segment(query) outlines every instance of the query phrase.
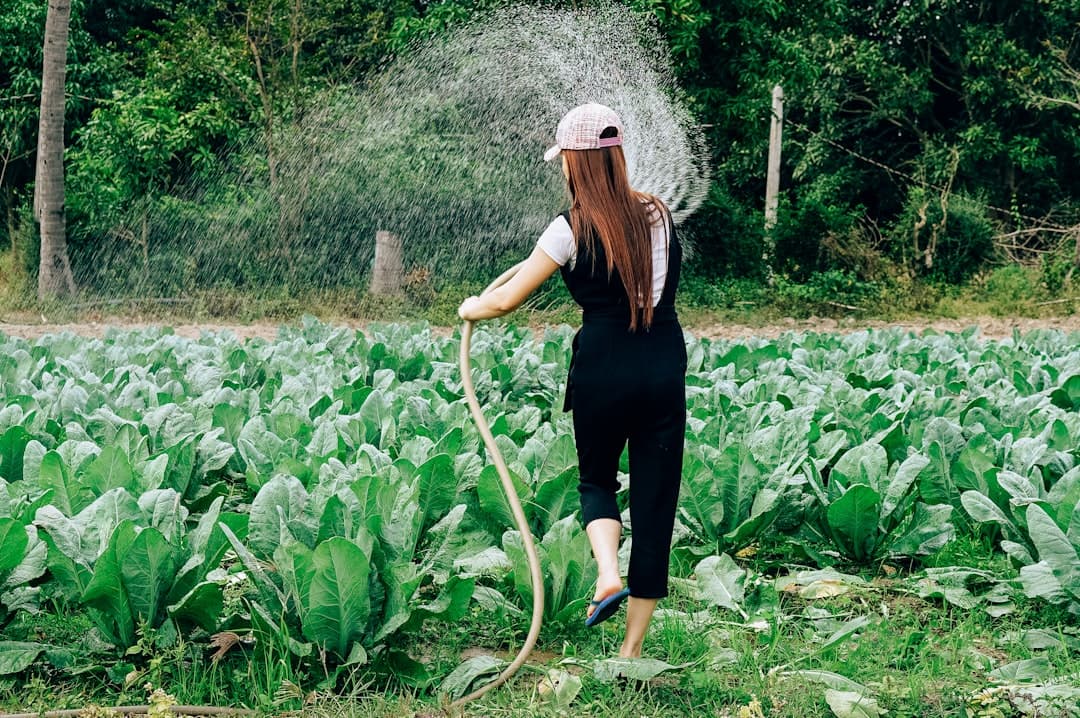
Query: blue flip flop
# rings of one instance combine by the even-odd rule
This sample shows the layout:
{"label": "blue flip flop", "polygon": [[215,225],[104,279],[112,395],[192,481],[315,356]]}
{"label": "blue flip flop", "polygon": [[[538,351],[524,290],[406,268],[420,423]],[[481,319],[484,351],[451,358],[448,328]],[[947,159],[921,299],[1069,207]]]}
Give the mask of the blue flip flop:
{"label": "blue flip flop", "polygon": [[593,627],[605,621],[615,614],[622,603],[630,594],[629,589],[624,589],[599,601],[590,601],[590,605],[596,607],[592,615],[586,618],[585,623],[586,627]]}

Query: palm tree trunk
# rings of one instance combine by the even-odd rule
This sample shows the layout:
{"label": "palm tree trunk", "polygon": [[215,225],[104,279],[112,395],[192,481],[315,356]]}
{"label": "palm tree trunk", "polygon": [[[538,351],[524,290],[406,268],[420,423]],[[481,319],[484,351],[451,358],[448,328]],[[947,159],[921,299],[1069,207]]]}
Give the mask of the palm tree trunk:
{"label": "palm tree trunk", "polygon": [[71,5],[70,0],[49,0],[46,21],[35,187],[35,214],[40,226],[40,261],[38,283],[38,298],[43,299],[75,294],[76,289],[67,250],[63,156],[64,152],[64,135],[66,56]]}

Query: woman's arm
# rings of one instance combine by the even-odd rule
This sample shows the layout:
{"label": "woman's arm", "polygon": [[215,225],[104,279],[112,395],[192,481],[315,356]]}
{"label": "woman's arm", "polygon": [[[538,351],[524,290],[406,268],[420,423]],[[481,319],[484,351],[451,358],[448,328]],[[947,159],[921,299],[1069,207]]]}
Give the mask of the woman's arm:
{"label": "woman's arm", "polygon": [[514,310],[534,291],[544,283],[560,266],[539,247],[536,247],[530,256],[523,262],[521,267],[507,283],[477,297],[468,297],[459,308],[459,315],[463,319],[472,321],[502,316]]}

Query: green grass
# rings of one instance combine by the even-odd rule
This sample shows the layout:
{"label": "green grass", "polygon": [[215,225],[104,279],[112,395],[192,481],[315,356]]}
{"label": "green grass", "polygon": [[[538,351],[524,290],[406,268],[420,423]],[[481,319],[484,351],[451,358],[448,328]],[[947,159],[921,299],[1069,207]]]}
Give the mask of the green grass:
{"label": "green grass", "polygon": [[[821,684],[769,674],[769,669],[779,666],[836,672],[870,687],[880,706],[893,717],[929,718],[959,715],[971,695],[990,685],[985,674],[992,665],[1033,657],[1018,637],[1036,615],[1021,611],[1014,617],[995,621],[984,613],[956,610],[878,588],[820,601],[784,600],[783,613],[787,618],[772,630],[763,632],[732,626],[696,632],[677,622],[662,623],[650,633],[645,652],[674,664],[690,663],[690,667],[662,676],[637,689],[602,683],[583,673],[583,687],[570,708],[570,715],[611,715],[668,717],[740,715],[739,710],[757,699],[767,716],[797,717],[830,715]],[[304,716],[398,716],[438,712],[440,702],[427,698],[359,694],[348,698],[321,698],[305,711]],[[535,690],[536,673],[526,673],[510,685],[467,707],[466,716],[557,716],[559,709],[542,701]],[[821,635],[796,616],[811,607],[828,610],[838,616],[869,615],[877,618],[858,638],[821,652],[816,644]],[[610,656],[619,639],[616,625],[587,635],[564,636],[565,650],[545,660],[549,667],[567,658],[588,659]],[[1080,671],[1080,658],[1062,649],[1045,653],[1059,677]],[[735,651],[735,662],[722,663],[726,651]],[[548,648],[559,644],[559,635],[548,639]],[[668,603],[678,608],[678,599]]]}
{"label": "green grass", "polygon": [[0,251],[0,311],[23,311],[29,308],[32,303],[33,290],[29,287],[25,274],[21,269],[16,253],[10,249]]}
{"label": "green grass", "polygon": [[[898,276],[884,281],[864,282],[842,272],[825,272],[801,284],[779,277],[772,286],[754,279],[708,279],[688,268],[683,274],[680,290],[680,312],[688,326],[735,323],[758,327],[790,318],[803,319],[822,317],[851,321],[883,321],[955,319],[978,316],[1041,318],[1073,315],[1080,307],[1080,298],[1069,285],[1050,288],[1039,270],[1007,266],[978,274],[963,287]],[[373,297],[361,289],[316,290],[301,288],[279,288],[247,292],[225,289],[206,289],[180,297],[105,298],[82,297],[70,302],[40,302],[11,251],[0,251],[0,313],[15,321],[62,323],[87,321],[216,322],[239,323],[289,321],[308,314],[325,321],[386,321],[425,320],[442,327],[458,324],[457,308],[464,297],[482,292],[485,281],[446,284],[424,274],[420,280],[410,280],[401,297]],[[577,321],[578,311],[558,277],[553,277],[527,301],[523,311],[531,324],[557,324]]]}
{"label": "green grass", "polygon": [[[782,594],[779,617],[766,631],[725,624],[700,632],[676,620],[659,623],[650,634],[644,652],[673,664],[690,664],[688,668],[657,678],[641,691],[591,681],[588,672],[583,675],[584,687],[573,707],[575,714],[675,716],[737,714],[737,709],[758,698],[769,716],[827,715],[822,686],[770,675],[769,670],[780,666],[836,672],[870,687],[891,716],[953,716],[967,696],[986,686],[985,672],[993,665],[1031,657],[1031,653],[1016,637],[1024,627],[1043,625],[1040,608],[995,621],[982,612],[962,611],[876,585],[831,599],[809,601]],[[542,646],[553,654],[546,662],[551,667],[565,658],[588,660],[614,655],[620,636],[616,622],[597,632],[553,633]],[[540,704],[533,689],[534,675],[470,708],[469,715],[557,715]],[[872,616],[875,620],[858,638],[822,651],[817,647],[823,632],[802,616],[811,608],[828,610],[838,621],[858,615]],[[1080,671],[1080,660],[1061,651],[1048,654],[1058,676]],[[691,610],[685,600],[675,597],[664,603],[669,608]],[[721,618],[737,623],[729,614]],[[732,650],[734,662],[726,663]]]}
{"label": "green grass", "polygon": [[[511,683],[467,707],[465,716],[619,715],[682,718],[689,716],[755,716],[749,706],[756,700],[766,717],[781,718],[831,715],[822,684],[781,674],[788,671],[811,670],[833,672],[866,686],[890,718],[930,718],[958,716],[974,694],[992,685],[987,672],[1008,662],[1044,656],[1054,677],[1075,681],[1080,674],[1080,652],[1063,647],[1032,651],[1023,641],[1024,631],[1035,628],[1065,633],[1075,621],[1062,611],[1016,596],[1016,611],[996,620],[980,609],[966,610],[916,596],[905,573],[885,563],[878,574],[862,572],[869,584],[832,598],[806,599],[785,591],[761,602],[760,622],[747,624],[734,614],[713,608],[709,627],[691,626],[679,615],[657,620],[646,640],[645,655],[680,667],[637,687],[606,683],[592,675],[591,662],[616,655],[622,634],[618,619],[595,629],[547,625],[530,663]],[[160,645],[150,636],[125,661],[134,671],[123,686],[124,669],[101,667],[74,677],[55,669],[39,668],[0,685],[0,708],[11,710],[37,710],[145,702],[149,689],[161,687],[182,703],[255,707],[269,714],[300,710],[305,717],[347,718],[438,715],[449,701],[432,690],[419,690],[361,672],[333,687],[319,686],[322,676],[297,673],[285,656],[270,650],[236,647],[222,662],[213,662],[205,645],[183,644]],[[485,651],[509,659],[525,636],[527,618],[501,622],[477,608],[463,621],[450,625],[431,625],[409,639],[409,652],[429,664],[435,677],[446,676],[465,656]],[[31,639],[57,645],[75,641],[90,625],[82,615],[41,615],[24,618],[3,632],[6,639]],[[931,561],[942,566],[955,562],[1008,574],[1007,562],[991,553],[989,543],[967,537],[951,543]],[[583,686],[566,713],[539,696],[536,685],[552,667],[580,675]],[[865,628],[835,645],[823,648],[823,642],[842,622],[861,616],[871,620]],[[700,611],[702,605],[675,592],[661,606],[676,612]],[[774,568],[778,558],[764,550],[742,562],[749,567]]]}

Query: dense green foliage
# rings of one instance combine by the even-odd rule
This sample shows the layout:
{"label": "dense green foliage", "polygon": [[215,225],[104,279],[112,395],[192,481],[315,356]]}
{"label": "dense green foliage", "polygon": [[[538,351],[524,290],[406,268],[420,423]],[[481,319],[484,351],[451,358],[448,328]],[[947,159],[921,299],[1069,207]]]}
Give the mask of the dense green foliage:
{"label": "dense green foliage", "polygon": [[[761,214],[770,89],[777,82],[785,88],[787,123],[780,222],[774,231],[776,271],[799,284],[830,270],[870,287],[904,277],[959,282],[1002,257],[993,238],[1018,230],[1076,224],[1080,140],[1075,103],[1052,101],[1074,97],[1079,0],[1040,2],[961,0],[930,2],[827,0],[786,4],[777,0],[631,0],[631,7],[654,17],[668,43],[680,83],[709,140],[714,178],[708,200],[688,228],[699,250],[693,269],[704,277],[763,275]],[[185,2],[76,0],[73,5],[69,59],[69,230],[75,267],[100,284],[116,277],[86,274],[93,257],[144,257],[159,235],[185,241],[144,220],[154,205],[169,224],[183,223],[185,195],[170,200],[167,195],[192,178],[216,176],[238,161],[231,148],[242,147],[244,171],[268,176],[272,194],[278,156],[277,140],[323,102],[330,87],[365,83],[372,70],[414,41],[501,3],[497,0],[445,0],[438,2],[307,0],[193,0]],[[33,272],[35,241],[30,216],[44,5],[32,0],[6,0],[0,8],[0,32],[6,40],[0,64],[0,196],[6,219],[3,230]],[[1052,252],[1043,258],[1049,290],[1059,292],[1072,277],[1073,248],[1059,247],[1061,233],[1033,233],[1016,244]],[[235,206],[244,199],[224,193],[201,211]],[[251,286],[252,277],[237,276],[238,287]],[[274,285],[283,280],[271,275],[255,279]],[[334,260],[310,258],[332,271]],[[289,217],[281,214],[282,232],[289,232]]]}
{"label": "dense green foliage", "polygon": [[[386,325],[362,333],[309,321],[274,340],[239,341],[228,333],[184,341],[167,330],[113,331],[102,341],[55,334],[32,343],[0,336],[0,635],[0,670],[18,674],[38,660],[69,671],[105,670],[112,681],[148,668],[149,646],[208,645],[214,636],[248,636],[260,661],[282,661],[332,689],[354,673],[426,688],[445,676],[409,651],[421,628],[476,612],[494,622],[518,622],[532,602],[528,571],[505,497],[468,414],[455,364],[459,342],[422,326]],[[964,335],[919,337],[894,331],[798,336],[735,343],[691,340],[688,349],[688,458],[674,551],[673,588],[701,612],[719,608],[749,624],[778,619],[777,590],[834,591],[847,580],[836,569],[901,562],[916,569],[957,536],[1000,546],[1002,571],[939,565],[904,580],[904,591],[1001,617],[1026,600],[1061,605],[1062,614],[1080,615],[1080,367],[1073,337],[1047,332],[995,343]],[[557,411],[572,335],[566,327],[532,340],[524,329],[479,330],[473,342],[477,388],[525,505],[543,559],[547,630],[568,630],[580,621],[596,575],[588,540],[577,518],[577,470],[569,415]],[[34,640],[18,620],[40,611],[78,616],[96,629],[67,646]],[[827,571],[772,580],[756,577],[730,557],[748,547]],[[829,646],[868,625],[859,617],[829,630]]]}

